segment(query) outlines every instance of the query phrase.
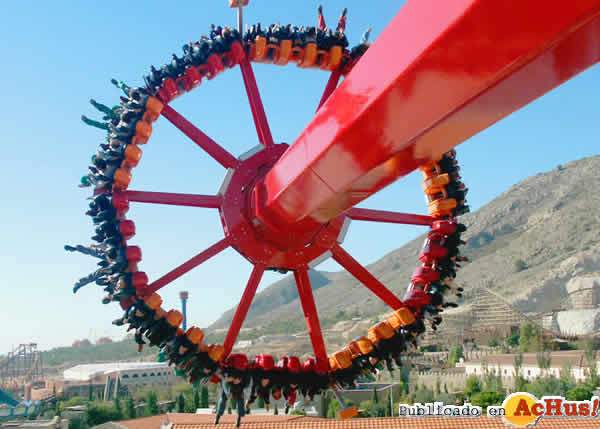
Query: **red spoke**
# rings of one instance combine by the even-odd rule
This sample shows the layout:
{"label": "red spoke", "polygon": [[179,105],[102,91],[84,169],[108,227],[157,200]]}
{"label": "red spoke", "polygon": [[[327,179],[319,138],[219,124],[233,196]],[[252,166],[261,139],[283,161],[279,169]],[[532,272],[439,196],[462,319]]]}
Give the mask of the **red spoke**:
{"label": "red spoke", "polygon": [[340,79],[342,75],[340,67],[332,72],[327,83],[319,103],[317,110],[318,111],[337,87]]}
{"label": "red spoke", "polygon": [[238,160],[231,154],[222,147],[190,122],[184,117],[176,111],[170,105],[165,105],[162,111],[162,115],[167,119],[195,143],[225,168],[233,168],[238,164]]}
{"label": "red spoke", "polygon": [[252,67],[247,57],[240,62],[240,66],[253,117],[260,143],[265,146],[269,146],[274,144],[272,135],[258,88]]}
{"label": "red spoke", "polygon": [[127,199],[131,202],[135,202],[170,205],[194,207],[211,208],[219,208],[221,204],[221,197],[219,196],[204,195],[177,193],[169,193],[140,191],[128,190],[126,193]]}
{"label": "red spoke", "polygon": [[297,269],[294,274],[302,307],[307,325],[309,334],[317,363],[317,367],[324,372],[328,371],[329,365],[327,354],[317,311],[308,274],[307,269]]}
{"label": "red spoke", "polygon": [[351,208],[346,213],[352,220],[358,220],[380,222],[400,224],[415,225],[431,226],[435,219],[433,217],[426,215],[411,214],[386,211],[369,209],[355,208]]}
{"label": "red spoke", "polygon": [[365,268],[348,253],[338,245],[331,248],[333,259],[337,262],[350,273],[366,287],[374,293],[380,299],[394,310],[404,307],[404,303],[392,292],[388,289]]}
{"label": "red spoke", "polygon": [[251,304],[262,277],[265,270],[265,267],[261,265],[255,265],[235,313],[226,337],[224,342],[225,356],[229,355],[238,336],[240,330],[245,320]]}
{"label": "red spoke", "polygon": [[155,292],[195,268],[207,260],[216,255],[228,247],[230,243],[228,239],[224,238],[210,247],[190,259],[163,276],[148,286],[148,290],[150,293]]}

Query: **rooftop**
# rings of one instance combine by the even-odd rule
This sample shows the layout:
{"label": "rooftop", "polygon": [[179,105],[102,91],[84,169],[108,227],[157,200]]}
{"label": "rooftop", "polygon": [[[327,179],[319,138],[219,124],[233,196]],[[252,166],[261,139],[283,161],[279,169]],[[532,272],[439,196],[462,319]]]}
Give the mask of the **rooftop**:
{"label": "rooftop", "polygon": [[[549,353],[551,365],[553,367],[561,367],[568,363],[573,367],[587,366],[584,350],[570,350],[568,351],[555,351]],[[485,363],[488,365],[506,365],[510,366],[514,365],[516,354],[499,354],[497,355],[488,355],[480,359],[475,359],[464,362],[463,365],[478,365]],[[522,366],[529,366],[538,367],[538,357],[536,353],[522,353],[523,359]]]}
{"label": "rooftop", "polygon": [[164,362],[114,362],[112,363],[90,364],[81,364],[68,369],[63,372],[63,376],[65,380],[81,381],[85,381],[96,376],[110,373],[137,370],[156,370],[167,369],[169,368],[168,363]]}
{"label": "rooftop", "polygon": [[[475,429],[482,428],[503,429],[507,427],[501,419],[484,417],[478,418],[450,418],[432,417],[410,418],[361,418],[349,420],[338,420],[299,416],[268,416],[248,415],[243,419],[241,428],[246,429],[272,429],[280,428],[303,429],[390,429],[394,428],[409,429]],[[109,429],[159,429],[163,428],[178,429],[231,429],[235,427],[235,414],[223,416],[219,425],[214,426],[214,415],[179,414],[170,413],[165,415],[118,422],[113,424]],[[536,429],[590,429],[599,427],[597,420],[557,418],[543,419],[536,425]]]}

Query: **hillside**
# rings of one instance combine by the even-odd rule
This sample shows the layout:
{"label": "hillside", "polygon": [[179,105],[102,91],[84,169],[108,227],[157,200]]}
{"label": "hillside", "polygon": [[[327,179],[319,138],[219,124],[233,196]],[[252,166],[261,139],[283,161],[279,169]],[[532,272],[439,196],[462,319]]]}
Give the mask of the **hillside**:
{"label": "hillside", "polygon": [[[476,212],[463,217],[462,221],[468,225],[466,253],[472,260],[459,274],[459,281],[466,289],[465,303],[467,308],[475,289],[486,283],[523,311],[546,311],[562,303],[567,296],[565,285],[573,277],[600,271],[600,178],[600,155],[573,162],[527,179],[514,186]],[[375,297],[346,272],[334,273],[314,272],[311,277],[317,280],[314,286],[317,305],[324,326],[330,326],[339,320],[337,316],[358,315],[363,318],[372,318],[388,309]],[[252,327],[263,333],[275,332],[277,328],[287,327],[289,332],[303,329],[304,323],[298,299],[294,294],[293,278],[289,276],[258,293],[244,327]],[[369,271],[401,297],[404,293],[417,258],[424,237],[419,237],[368,266]],[[209,330],[226,327],[233,310],[228,310]]]}

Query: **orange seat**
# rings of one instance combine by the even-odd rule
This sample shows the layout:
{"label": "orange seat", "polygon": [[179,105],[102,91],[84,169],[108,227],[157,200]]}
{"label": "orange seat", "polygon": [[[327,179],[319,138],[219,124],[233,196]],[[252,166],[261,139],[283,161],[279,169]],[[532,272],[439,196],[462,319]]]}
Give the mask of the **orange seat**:
{"label": "orange seat", "polygon": [[305,68],[311,67],[315,65],[316,60],[318,51],[316,43],[310,43],[305,46],[304,50],[304,54],[299,66]]}
{"label": "orange seat", "polygon": [[328,69],[333,71],[337,69],[340,65],[343,57],[343,51],[342,47],[338,46],[335,46],[330,49],[329,53],[328,64]]}
{"label": "orange seat", "polygon": [[137,144],[146,144],[149,139],[152,133],[152,128],[151,123],[141,120],[136,123],[135,130],[135,135],[133,139],[132,138],[132,143]]}
{"label": "orange seat", "polygon": [[429,203],[428,208],[431,216],[435,217],[439,217],[450,216],[453,210],[457,205],[457,201],[454,199],[439,199],[441,200],[436,200]]}
{"label": "orange seat", "polygon": [[345,369],[349,368],[352,364],[352,356],[351,351],[347,348],[342,349],[336,352],[329,358],[335,361],[337,368],[341,369]]}
{"label": "orange seat", "polygon": [[402,327],[408,326],[414,323],[416,319],[415,319],[414,315],[408,308],[404,307],[397,310],[387,319],[387,321],[393,329],[397,330]]}
{"label": "orange seat", "polygon": [[167,312],[166,319],[168,323],[168,324],[175,328],[179,326],[182,322],[183,320],[183,316],[181,312],[177,310],[171,310]]}
{"label": "orange seat", "polygon": [[378,344],[380,341],[390,339],[395,333],[395,332],[391,325],[387,321],[383,321],[372,327],[368,330],[368,334],[367,336],[370,341],[374,344]]}
{"label": "orange seat", "polygon": [[[149,113],[152,119],[152,121],[156,121],[160,115],[165,105],[156,97],[150,96],[147,100],[145,105],[146,113]],[[195,70],[195,68],[189,68]]]}
{"label": "orange seat", "polygon": [[124,159],[125,167],[129,167],[132,168],[137,166],[142,156],[142,151],[139,146],[134,144],[129,144],[126,148],[124,152]]}
{"label": "orange seat", "polygon": [[201,342],[204,338],[204,333],[200,328],[193,326],[195,327],[190,327],[186,332],[185,334],[189,341],[194,344],[197,345],[201,343]]}
{"label": "orange seat", "polygon": [[126,190],[129,185],[131,181],[131,172],[124,168],[120,168],[115,171],[113,178],[113,184],[116,189],[121,190]]}
{"label": "orange seat", "polygon": [[317,66],[321,69],[324,70],[328,70],[329,68],[329,54],[326,50],[322,50],[320,48],[317,52],[317,58],[315,62],[315,66]]}
{"label": "orange seat", "polygon": [[278,65],[286,65],[289,61],[292,54],[292,40],[282,40],[279,45],[279,48],[274,59],[274,63]]}
{"label": "orange seat", "polygon": [[339,419],[344,420],[351,419],[357,416],[358,416],[359,412],[358,408],[355,406],[351,406],[346,408],[339,411],[338,414]]}
{"label": "orange seat", "polygon": [[212,344],[208,346],[208,354],[209,358],[215,362],[219,362],[223,359],[225,354],[225,350],[223,346],[218,344]]}
{"label": "orange seat", "polygon": [[261,36],[257,36],[253,45],[253,55],[252,59],[256,61],[263,61],[267,54],[267,39]]}
{"label": "orange seat", "polygon": [[373,348],[373,344],[371,340],[367,337],[363,336],[351,342],[348,346],[354,358],[360,356],[367,355],[372,352]]}
{"label": "orange seat", "polygon": [[427,178],[423,183],[423,188],[426,189],[433,187],[443,187],[450,183],[450,179],[449,174],[445,173],[443,174],[437,175]]}

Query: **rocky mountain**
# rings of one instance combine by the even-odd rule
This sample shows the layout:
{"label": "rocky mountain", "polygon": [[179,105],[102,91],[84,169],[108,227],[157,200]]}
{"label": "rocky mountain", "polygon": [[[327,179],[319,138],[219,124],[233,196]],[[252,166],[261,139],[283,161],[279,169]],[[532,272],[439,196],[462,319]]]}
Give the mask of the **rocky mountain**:
{"label": "rocky mountain", "polygon": [[[467,310],[476,289],[486,285],[523,312],[540,312],[563,306],[568,295],[566,285],[574,278],[600,272],[600,155],[572,162],[545,173],[531,177],[515,185],[476,212],[463,216],[462,221],[470,227],[466,235],[468,242],[464,252],[472,261],[459,272],[459,282],[466,290],[464,301]],[[379,300],[347,273],[312,272],[311,276],[319,313],[324,326],[331,326],[349,316],[359,316],[364,319],[373,318],[388,310]],[[288,276],[257,294],[245,326],[257,328],[262,333],[302,330],[304,323],[292,276]],[[402,297],[416,263],[423,237],[419,237],[385,256],[368,267],[369,271],[396,293]],[[234,311],[229,309],[209,330],[226,327]]]}

